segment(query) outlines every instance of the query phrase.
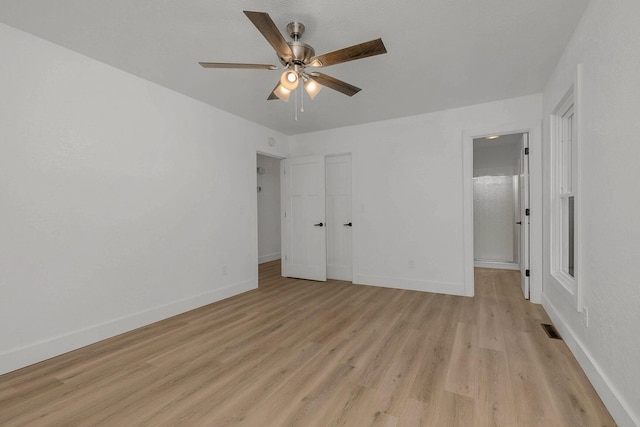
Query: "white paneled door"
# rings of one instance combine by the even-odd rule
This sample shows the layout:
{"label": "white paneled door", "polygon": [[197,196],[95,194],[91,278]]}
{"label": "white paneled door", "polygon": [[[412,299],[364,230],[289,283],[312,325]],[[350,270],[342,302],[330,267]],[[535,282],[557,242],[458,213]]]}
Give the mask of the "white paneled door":
{"label": "white paneled door", "polygon": [[327,278],[352,282],[352,236],[351,187],[351,155],[345,155],[326,157],[326,197],[327,241]]}
{"label": "white paneled door", "polygon": [[310,156],[298,158],[286,159],[281,162],[281,178],[283,185],[283,207],[282,248],[283,252],[282,263],[282,276],[322,281],[326,281],[327,277],[325,200],[325,161],[324,156]]}
{"label": "white paneled door", "polygon": [[520,215],[519,220],[521,232],[520,235],[520,256],[521,286],[524,298],[529,299],[530,295],[530,280],[529,273],[530,269],[529,254],[529,236],[530,232],[529,209],[529,166],[528,143],[528,133],[522,134],[522,143],[519,179]]}

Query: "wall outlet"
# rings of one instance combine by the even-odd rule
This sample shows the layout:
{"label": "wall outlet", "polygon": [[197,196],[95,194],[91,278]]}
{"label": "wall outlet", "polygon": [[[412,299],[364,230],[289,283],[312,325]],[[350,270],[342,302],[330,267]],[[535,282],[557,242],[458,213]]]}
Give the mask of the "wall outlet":
{"label": "wall outlet", "polygon": [[409,260],[408,263],[408,267],[411,269],[415,269],[415,261],[413,260]]}
{"label": "wall outlet", "polygon": [[227,267],[228,266],[224,265],[222,267],[222,274],[223,276],[227,276]]}

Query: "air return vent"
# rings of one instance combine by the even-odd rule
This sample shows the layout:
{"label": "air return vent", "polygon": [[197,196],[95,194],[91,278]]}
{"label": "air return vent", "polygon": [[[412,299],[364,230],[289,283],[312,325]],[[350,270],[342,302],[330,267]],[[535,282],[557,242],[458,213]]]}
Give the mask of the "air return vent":
{"label": "air return vent", "polygon": [[549,324],[543,324],[545,323],[541,324],[542,327],[545,331],[549,338],[556,339],[562,339],[553,325]]}

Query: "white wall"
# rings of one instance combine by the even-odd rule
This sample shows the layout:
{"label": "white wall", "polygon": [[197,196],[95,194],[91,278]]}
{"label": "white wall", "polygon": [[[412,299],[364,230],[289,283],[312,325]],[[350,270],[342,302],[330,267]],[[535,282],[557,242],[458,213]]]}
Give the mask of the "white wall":
{"label": "white wall", "polygon": [[522,134],[503,135],[497,140],[474,139],[473,144],[473,176],[511,176],[519,174],[520,164],[520,155],[522,143]]}
{"label": "white wall", "polygon": [[257,166],[264,169],[264,174],[257,174],[257,185],[261,190],[257,194],[258,228],[258,262],[261,263],[270,261],[280,259],[281,255],[281,239],[280,200],[280,159],[259,154],[257,156]]}
{"label": "white wall", "polygon": [[544,253],[550,254],[548,205],[550,197],[549,117],[575,79],[577,65],[582,63],[581,96],[577,108],[579,127],[580,173],[577,215],[581,219],[578,266],[579,283],[582,289],[582,301],[589,318],[589,327],[583,323],[582,316],[563,294],[549,272],[549,257],[545,257],[544,305],[620,426],[640,425],[640,371],[637,366],[640,359],[640,224],[637,217],[640,210],[638,186],[640,174],[637,164],[640,157],[640,83],[640,28],[637,21],[640,16],[640,2],[633,0],[616,1],[592,0],[544,91],[545,202],[546,206]]}
{"label": "white wall", "polygon": [[279,141],[275,154],[284,155],[287,137],[4,25],[0,24],[0,307],[0,374],[169,316],[257,287],[256,151],[273,152],[266,139],[271,135]]}
{"label": "white wall", "polygon": [[463,135],[470,130],[482,128],[504,129],[512,127],[513,122],[540,122],[541,95],[523,97],[428,114],[294,136],[291,146],[290,157],[312,154],[324,154],[353,153],[353,196],[354,282],[358,283],[454,294],[471,294],[474,290],[465,288],[465,245],[463,233]]}

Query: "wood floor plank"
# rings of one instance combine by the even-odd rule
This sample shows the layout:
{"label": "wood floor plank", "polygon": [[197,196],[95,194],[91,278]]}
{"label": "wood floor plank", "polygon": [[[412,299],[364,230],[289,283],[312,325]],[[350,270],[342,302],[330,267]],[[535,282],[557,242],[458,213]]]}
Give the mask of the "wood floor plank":
{"label": "wood floor plank", "polygon": [[480,348],[479,351],[479,364],[478,368],[479,382],[477,402],[475,408],[475,418],[478,426],[516,426],[518,421],[514,410],[515,406],[506,353],[502,351]]}
{"label": "wood floor plank", "polygon": [[475,399],[446,391],[438,394],[436,401],[432,404],[427,404],[423,407],[425,412],[422,419],[426,420],[425,425],[434,427],[443,426],[460,427],[477,425],[474,415],[475,405]]}
{"label": "wood floor plank", "polygon": [[503,351],[505,350],[504,344],[504,340],[498,309],[495,304],[488,304],[482,304],[477,314],[478,331],[479,333],[478,346],[482,348]]}
{"label": "wood floor plank", "polygon": [[457,394],[472,398],[476,397],[478,393],[479,371],[478,327],[462,323],[458,323],[454,340],[451,357],[449,361],[445,383],[445,390]]}
{"label": "wood floor plank", "polygon": [[422,358],[419,362],[419,368],[412,384],[410,397],[424,402],[428,405],[433,405],[437,400],[438,395],[445,392],[445,380],[452,353],[459,312],[461,300],[455,297],[445,295],[440,300],[440,304],[431,308],[439,313],[431,323],[429,329],[425,331],[424,339],[429,343]]}
{"label": "wood floor plank", "polygon": [[405,409],[405,405],[409,397],[413,380],[416,376],[420,365],[419,361],[428,350],[428,342],[420,331],[412,329],[408,333],[405,341],[402,346],[396,354],[392,365],[387,371],[383,380],[377,390],[377,398],[380,403],[380,408],[385,412],[398,417],[402,416]]}
{"label": "wood floor plank", "polygon": [[408,398],[405,403],[404,411],[399,419],[399,427],[417,427],[426,426],[427,424],[426,420],[423,418],[425,403],[412,398]]}
{"label": "wood floor plank", "polygon": [[543,308],[522,299],[518,272],[476,268],[476,297],[470,298],[359,285],[338,281],[316,282],[280,277],[280,261],[260,265],[260,288],[190,311],[0,377],[0,426],[98,425],[103,426],[293,426],[314,427],[337,426],[611,426],[616,425],[563,341],[548,339],[539,324],[550,321]]}

